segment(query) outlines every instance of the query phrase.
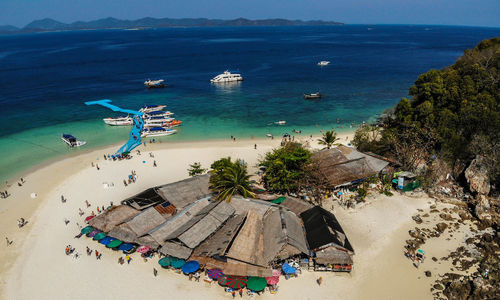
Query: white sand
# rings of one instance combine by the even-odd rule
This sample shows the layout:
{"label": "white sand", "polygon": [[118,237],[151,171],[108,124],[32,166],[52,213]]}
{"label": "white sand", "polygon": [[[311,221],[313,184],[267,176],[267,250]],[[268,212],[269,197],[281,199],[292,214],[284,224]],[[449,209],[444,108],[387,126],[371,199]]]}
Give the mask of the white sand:
{"label": "white sand", "polygon": [[[112,152],[116,147],[93,152],[54,163],[25,176],[27,183],[22,187],[12,186],[9,190],[12,196],[0,201],[0,226],[4,235],[15,241],[7,247],[5,241],[0,241],[0,294],[3,299],[136,299],[146,297],[150,298],[197,299],[232,297],[217,285],[209,286],[205,283],[190,282],[185,276],[160,268],[155,259],[145,263],[136,252],[130,265],[120,265],[116,263],[121,253],[107,249],[102,245],[85,237],[74,239],[79,230],[77,223],[84,225],[83,219],[98,205],[107,207],[112,200],[116,205],[121,200],[152,186],[168,183],[186,178],[188,165],[199,160],[203,167],[209,167],[210,163],[221,157],[243,158],[250,166],[255,166],[260,155],[279,145],[280,140],[276,140],[222,141],[187,143],[162,143],[139,148],[143,154],[126,161],[104,161],[101,154]],[[356,252],[354,269],[351,274],[316,273],[305,272],[298,278],[280,281],[280,291],[275,295],[266,294],[261,298],[278,299],[432,299],[429,289],[431,280],[423,275],[427,262],[417,271],[402,254],[402,247],[408,236],[407,231],[415,226],[410,217],[420,208],[427,209],[432,201],[428,199],[417,199],[400,196],[389,197],[379,196],[354,210],[334,209]],[[122,182],[132,170],[136,170],[138,178],[137,182],[125,187]],[[79,260],[64,254],[64,247],[70,243],[80,255]],[[103,253],[101,261],[85,254],[86,245]],[[19,216],[29,220],[29,224],[21,229],[17,229],[16,220]],[[426,252],[440,251],[446,253],[443,244],[433,248],[429,245]],[[319,288],[314,282],[319,276],[323,276],[323,283]],[[114,187],[104,188],[103,182],[114,183]],[[90,167],[91,162],[98,163],[101,170]],[[86,213],[82,218],[78,214],[78,208],[82,208]],[[153,267],[159,270],[158,278],[153,276]],[[64,204],[59,200],[62,194],[68,199]],[[39,196],[35,199],[28,197],[33,191]],[[93,205],[89,208],[85,208],[85,199]],[[159,164],[157,168],[152,167],[153,159]],[[65,217],[71,221],[68,225],[63,224]],[[155,155],[154,159],[149,157],[150,150]],[[253,147],[254,143],[259,144],[256,151]]]}

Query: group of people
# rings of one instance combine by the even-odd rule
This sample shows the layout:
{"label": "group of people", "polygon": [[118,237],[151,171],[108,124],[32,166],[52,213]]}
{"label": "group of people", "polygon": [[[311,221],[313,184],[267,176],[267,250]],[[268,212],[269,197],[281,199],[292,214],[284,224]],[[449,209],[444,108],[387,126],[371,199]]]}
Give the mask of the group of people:
{"label": "group of people", "polygon": [[127,155],[120,154],[114,155],[109,155],[111,154],[106,155],[104,154],[103,156],[105,160],[113,160],[113,161],[125,159],[129,159],[133,158],[131,156],[127,154]]}
{"label": "group of people", "polygon": [[[135,171],[133,170],[132,169],[131,174],[128,175],[128,181],[124,179],[123,181],[124,185],[124,186],[128,186],[128,184],[135,183],[137,176]],[[155,165],[156,167],[156,163],[155,161]]]}
{"label": "group of people", "polygon": [[21,216],[21,218],[17,220],[17,224],[19,228],[21,228],[27,224],[29,222],[27,221],[23,218]]}
{"label": "group of people", "polygon": [[65,248],[65,254],[67,255],[71,255],[75,250],[75,248],[70,245],[67,245]]}
{"label": "group of people", "polygon": [[4,199],[10,196],[10,195],[6,189],[4,192],[0,191],[0,194],[1,198],[5,198]]}
{"label": "group of people", "polygon": [[100,260],[102,256],[102,252],[101,254],[98,250],[94,250],[90,249],[87,245],[86,249],[87,255],[90,256],[91,256],[93,251],[95,254],[96,260]]}
{"label": "group of people", "polygon": [[130,264],[130,262],[132,259],[130,255],[126,255],[124,259],[124,257],[120,257],[118,260],[118,262],[121,266],[122,265],[125,263],[126,260],[127,264]]}

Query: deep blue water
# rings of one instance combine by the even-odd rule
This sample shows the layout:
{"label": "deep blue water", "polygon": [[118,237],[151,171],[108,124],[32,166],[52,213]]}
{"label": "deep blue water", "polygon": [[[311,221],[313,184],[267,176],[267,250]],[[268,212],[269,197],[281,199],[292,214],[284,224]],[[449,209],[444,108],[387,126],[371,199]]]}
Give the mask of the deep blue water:
{"label": "deep blue water", "polygon": [[[218,138],[234,135],[243,137],[262,136],[267,132],[279,134],[292,128],[301,129],[305,132],[316,132],[320,129],[371,120],[385,109],[392,106],[408,93],[408,88],[420,74],[432,68],[441,68],[453,63],[463,52],[483,39],[500,35],[500,28],[447,27],[439,26],[381,26],[348,25],[327,27],[178,28],[134,31],[118,30],[67,32],[0,36],[0,103],[2,110],[0,133],[1,169],[20,169],[28,161],[32,164],[68,152],[59,139],[61,131],[70,132],[89,142],[88,147],[99,146],[128,139],[127,128],[107,128],[100,119],[113,114],[102,107],[83,106],[84,101],[108,98],[121,107],[138,108],[144,104],[165,104],[185,123],[179,133],[167,140]],[[227,69],[240,71],[245,79],[240,85],[210,85],[209,79]],[[148,78],[164,78],[169,86],[160,90],[146,90],[141,83]],[[327,96],[319,101],[304,101],[302,93],[319,91]],[[279,120],[287,120],[287,126],[278,128],[267,124]],[[315,64],[321,60],[330,60],[331,65],[321,68]]]}

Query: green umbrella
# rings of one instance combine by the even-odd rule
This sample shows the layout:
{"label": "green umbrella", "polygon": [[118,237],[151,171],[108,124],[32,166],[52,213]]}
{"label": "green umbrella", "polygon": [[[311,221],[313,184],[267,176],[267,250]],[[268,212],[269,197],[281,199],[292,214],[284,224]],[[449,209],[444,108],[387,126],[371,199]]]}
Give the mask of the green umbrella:
{"label": "green umbrella", "polygon": [[167,267],[171,265],[171,264],[175,259],[173,257],[169,256],[162,258],[158,261],[159,265],[163,267]]}
{"label": "green umbrella", "polygon": [[102,232],[101,232],[97,234],[93,237],[93,240],[97,240],[98,241],[106,237],[107,235],[106,233]]}
{"label": "green umbrella", "polygon": [[247,288],[254,291],[260,291],[264,289],[267,285],[267,281],[265,278],[259,277],[249,277],[247,283]]}
{"label": "green umbrella", "polygon": [[110,248],[114,248],[120,246],[122,243],[122,241],[118,240],[114,240],[110,242],[106,247]]}
{"label": "green umbrella", "polygon": [[181,259],[178,259],[173,261],[172,260],[171,265],[172,267],[178,269],[182,267],[185,263],[185,260]]}
{"label": "green umbrella", "polygon": [[87,234],[94,230],[95,229],[91,226],[88,226],[84,228],[81,230],[82,235],[83,234]]}
{"label": "green umbrella", "polygon": [[282,197],[278,197],[278,198],[271,201],[271,202],[276,204],[280,204],[287,198],[284,196],[280,196]]}

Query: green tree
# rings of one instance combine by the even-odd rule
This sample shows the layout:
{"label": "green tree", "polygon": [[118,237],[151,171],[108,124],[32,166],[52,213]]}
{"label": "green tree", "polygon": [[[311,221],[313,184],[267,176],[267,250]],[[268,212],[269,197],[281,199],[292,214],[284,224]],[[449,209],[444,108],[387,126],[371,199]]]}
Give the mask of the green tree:
{"label": "green tree", "polygon": [[194,176],[198,175],[203,174],[208,170],[206,169],[201,167],[201,163],[199,162],[194,162],[193,164],[189,165],[188,172],[189,176],[193,177]]}
{"label": "green tree", "polygon": [[307,165],[310,163],[311,152],[303,147],[300,143],[286,143],[284,146],[267,153],[264,158],[260,162],[260,166],[264,168],[264,173],[262,177],[265,187],[268,191],[280,193],[288,193],[297,191],[300,186],[300,182],[309,174],[306,170]]}
{"label": "green tree", "polygon": [[214,162],[211,166],[210,175],[211,173],[210,182],[210,188],[217,193],[217,200],[221,201],[223,200],[230,201],[234,194],[238,194],[248,198],[253,198],[256,196],[251,192],[250,183],[250,175],[248,175],[247,168],[243,161],[239,160],[232,162],[230,157],[226,158],[223,158]]}
{"label": "green tree", "polygon": [[332,146],[336,144],[336,143],[339,139],[337,136],[337,134],[334,129],[327,131],[322,134],[322,138],[320,139],[318,139],[319,144],[322,145],[326,146],[326,149],[330,149]]}

